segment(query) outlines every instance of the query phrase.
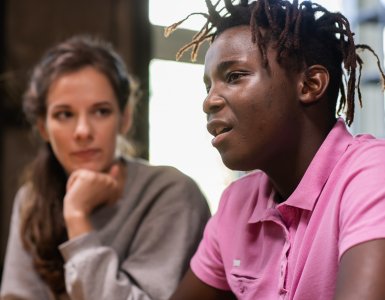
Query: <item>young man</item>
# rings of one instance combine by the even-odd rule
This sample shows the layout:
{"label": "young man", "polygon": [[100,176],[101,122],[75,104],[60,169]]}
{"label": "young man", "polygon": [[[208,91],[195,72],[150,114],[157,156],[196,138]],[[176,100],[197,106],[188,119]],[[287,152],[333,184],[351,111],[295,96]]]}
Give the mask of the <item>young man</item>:
{"label": "young man", "polygon": [[[354,118],[355,87],[360,97],[359,82],[356,78],[356,68],[363,64],[356,52],[358,47],[372,51],[367,45],[355,45],[348,21],[342,14],[330,12],[317,4],[306,1],[302,3],[276,0],[241,1],[237,6],[229,0],[224,1],[228,14],[219,13],[217,7],[206,0],[208,8],[207,23],[193,41],[180,50],[179,55],[192,46],[194,56],[203,40],[211,39],[212,43],[206,55],[204,80],[207,88],[207,97],[202,105],[208,121],[207,129],[214,136],[212,143],[218,150],[226,167],[237,170],[256,170],[234,182],[224,192],[218,210],[206,227],[204,238],[191,262],[191,267],[172,299],[177,300],[202,299],[295,299],[299,300],[330,299],[385,299],[385,142],[368,135],[353,137],[346,128],[345,122],[336,114],[345,110],[345,121],[349,126]],[[343,67],[347,74],[347,87],[343,83]],[[337,100],[340,93],[339,108],[336,113]],[[175,29],[178,23],[168,29]]]}

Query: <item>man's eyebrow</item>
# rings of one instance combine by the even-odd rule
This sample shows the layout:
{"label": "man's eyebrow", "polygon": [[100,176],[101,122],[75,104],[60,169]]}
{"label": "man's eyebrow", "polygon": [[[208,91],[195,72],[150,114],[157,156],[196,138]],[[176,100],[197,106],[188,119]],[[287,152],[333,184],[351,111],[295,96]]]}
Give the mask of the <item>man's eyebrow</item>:
{"label": "man's eyebrow", "polygon": [[229,61],[224,61],[220,62],[217,66],[217,70],[218,72],[222,72],[230,67],[235,64],[241,62],[238,60],[227,60]]}
{"label": "man's eyebrow", "polygon": [[[229,68],[233,65],[234,65],[240,62],[240,60],[227,60],[219,63],[216,67],[216,72],[221,73],[225,71],[225,70]],[[206,83],[208,80],[206,75],[203,76],[203,81]]]}

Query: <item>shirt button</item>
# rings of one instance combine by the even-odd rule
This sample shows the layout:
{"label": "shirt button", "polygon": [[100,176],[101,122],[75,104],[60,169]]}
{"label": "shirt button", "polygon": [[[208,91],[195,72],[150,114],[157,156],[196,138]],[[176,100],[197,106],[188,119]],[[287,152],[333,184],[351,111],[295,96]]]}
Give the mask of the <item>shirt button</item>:
{"label": "shirt button", "polygon": [[76,280],[77,276],[77,274],[75,266],[71,265],[69,265],[67,270],[67,274],[69,282],[74,282]]}

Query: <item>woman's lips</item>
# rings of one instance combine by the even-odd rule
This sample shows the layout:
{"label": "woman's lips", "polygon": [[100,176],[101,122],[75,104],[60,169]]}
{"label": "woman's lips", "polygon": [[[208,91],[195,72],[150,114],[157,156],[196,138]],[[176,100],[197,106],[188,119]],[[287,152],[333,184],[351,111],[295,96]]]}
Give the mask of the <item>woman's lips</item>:
{"label": "woman's lips", "polygon": [[88,160],[93,159],[98,156],[101,151],[98,149],[88,149],[84,150],[81,150],[70,153],[72,154],[70,155],[78,159],[84,160]]}

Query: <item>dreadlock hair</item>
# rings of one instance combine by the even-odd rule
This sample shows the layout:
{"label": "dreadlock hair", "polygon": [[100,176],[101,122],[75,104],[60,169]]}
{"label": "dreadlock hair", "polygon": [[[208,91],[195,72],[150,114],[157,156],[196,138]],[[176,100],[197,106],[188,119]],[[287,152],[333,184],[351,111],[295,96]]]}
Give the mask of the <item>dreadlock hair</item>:
{"label": "dreadlock hair", "polygon": [[[31,166],[27,171],[25,179],[31,192],[22,204],[20,209],[21,221],[20,233],[24,248],[32,255],[32,262],[35,270],[40,277],[49,287],[57,299],[65,292],[64,267],[64,260],[57,247],[68,239],[63,214],[63,200],[66,190],[67,174],[56,157],[49,143],[45,142],[41,146]],[[60,77],[80,70],[85,67],[93,67],[103,74],[109,81],[115,93],[119,108],[122,113],[129,101],[134,100],[132,96],[132,83],[122,59],[115,51],[110,44],[102,40],[86,35],[79,35],[68,39],[48,50],[34,68],[29,81],[23,100],[23,109],[26,116],[31,125],[36,126],[39,119],[45,119],[47,111],[46,99],[51,85]]]}
{"label": "dreadlock hair", "polygon": [[[318,4],[306,0],[299,4],[297,0],[290,2],[286,0],[258,0],[250,2],[246,0],[240,0],[238,4],[234,4],[235,0],[219,0],[214,4],[209,0],[205,0],[209,13],[192,13],[182,20],[173,24],[165,29],[165,36],[170,35],[181,24],[193,15],[201,15],[206,18],[206,22],[199,32],[185,45],[177,53],[177,61],[188,49],[192,48],[191,55],[192,62],[196,59],[200,46],[206,41],[212,42],[226,29],[242,25],[249,25],[252,33],[252,41],[257,45],[262,57],[264,67],[268,66],[267,50],[270,45],[277,50],[276,60],[280,65],[288,70],[299,71],[316,64],[320,64],[327,68],[330,76],[330,81],[327,90],[331,112],[335,115],[338,95],[340,91],[339,107],[337,111],[338,115],[346,109],[345,121],[350,126],[354,120],[355,98],[355,89],[357,89],[359,103],[362,107],[360,83],[363,62],[356,50],[368,50],[375,56],[381,76],[383,89],[385,80],[385,75],[381,68],[378,56],[370,46],[361,44],[355,44],[349,22],[345,16],[338,12],[333,13]],[[224,6],[219,9],[218,5],[223,2]],[[359,68],[358,79],[356,73],[357,66]]]}

